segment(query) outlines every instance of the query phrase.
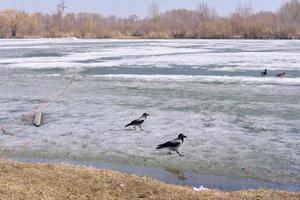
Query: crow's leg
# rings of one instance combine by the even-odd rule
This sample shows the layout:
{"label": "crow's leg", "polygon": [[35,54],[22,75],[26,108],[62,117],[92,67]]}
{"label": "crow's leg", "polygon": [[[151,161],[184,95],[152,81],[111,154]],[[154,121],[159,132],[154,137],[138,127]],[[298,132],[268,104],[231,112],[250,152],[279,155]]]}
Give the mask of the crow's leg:
{"label": "crow's leg", "polygon": [[183,153],[182,155],[177,149],[176,153],[183,157],[184,157]]}
{"label": "crow's leg", "polygon": [[144,131],[144,128],[143,130],[141,125],[139,125],[140,130],[143,131]]}
{"label": "crow's leg", "polygon": [[168,153],[171,155],[172,154],[170,150],[170,148]]}

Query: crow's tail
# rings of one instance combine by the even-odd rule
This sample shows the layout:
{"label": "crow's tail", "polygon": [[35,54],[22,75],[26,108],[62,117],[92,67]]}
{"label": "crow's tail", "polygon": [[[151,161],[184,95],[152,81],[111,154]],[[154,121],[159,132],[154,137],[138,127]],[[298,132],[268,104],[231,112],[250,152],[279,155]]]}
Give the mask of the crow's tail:
{"label": "crow's tail", "polygon": [[133,124],[130,123],[125,126],[126,127],[127,127]]}
{"label": "crow's tail", "polygon": [[170,141],[162,144],[157,145],[156,149],[158,149],[167,148],[171,146],[171,142]]}
{"label": "crow's tail", "polygon": [[155,148],[158,149],[166,148],[167,147],[163,145],[159,145]]}

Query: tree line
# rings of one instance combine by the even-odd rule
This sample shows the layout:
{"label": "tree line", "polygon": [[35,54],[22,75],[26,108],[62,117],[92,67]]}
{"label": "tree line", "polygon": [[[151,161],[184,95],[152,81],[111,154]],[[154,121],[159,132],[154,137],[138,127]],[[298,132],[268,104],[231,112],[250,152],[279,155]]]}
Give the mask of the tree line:
{"label": "tree line", "polygon": [[163,39],[174,38],[182,38],[225,39],[237,38],[252,39],[300,39],[300,0],[291,0],[282,4],[278,11],[274,12],[268,11],[253,12],[251,6],[240,6],[231,14],[227,16],[219,16],[214,8],[209,6],[205,3],[200,3],[196,10],[179,9],[160,12],[159,7],[157,3],[150,3],[148,10],[148,17],[141,19],[135,15],[130,16],[126,18],[121,18],[114,16],[104,16],[94,13],[67,13],[64,0],[60,1],[54,14],[35,12],[31,13],[14,9],[5,9],[0,11],[0,38],[12,38],[16,37],[20,38],[37,37],[67,37],[90,38],[159,38]]}

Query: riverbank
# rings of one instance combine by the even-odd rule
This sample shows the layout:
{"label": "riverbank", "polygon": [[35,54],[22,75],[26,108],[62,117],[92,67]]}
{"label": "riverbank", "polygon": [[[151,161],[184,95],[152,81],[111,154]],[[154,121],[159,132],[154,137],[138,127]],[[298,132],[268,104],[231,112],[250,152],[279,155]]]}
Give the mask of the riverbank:
{"label": "riverbank", "polygon": [[[207,188],[229,192],[236,191],[263,188],[269,190],[278,190],[294,192],[300,191],[300,184],[296,183],[282,183],[265,181],[247,177],[233,177],[198,173],[191,171],[184,170],[175,165],[163,165],[159,167],[140,165],[127,163],[120,161],[114,161],[102,159],[103,160],[88,160],[76,159],[37,157],[32,157],[23,156],[19,157],[6,157],[4,158],[20,162],[31,163],[38,163],[53,164],[57,163],[81,166],[87,166],[99,169],[104,169],[116,171],[123,173],[135,174],[139,176],[146,176],[169,184],[182,185],[193,187],[203,186]],[[248,173],[246,169],[244,173]]]}
{"label": "riverbank", "polygon": [[253,190],[234,192],[221,192],[216,190],[204,191],[194,191],[191,187],[186,187],[171,185],[149,178],[135,175],[116,172],[109,170],[97,169],[89,167],[83,167],[65,164],[42,164],[24,163],[6,160],[0,160],[0,198],[3,199],[91,199],[258,199],[300,199],[300,193],[265,190]]}

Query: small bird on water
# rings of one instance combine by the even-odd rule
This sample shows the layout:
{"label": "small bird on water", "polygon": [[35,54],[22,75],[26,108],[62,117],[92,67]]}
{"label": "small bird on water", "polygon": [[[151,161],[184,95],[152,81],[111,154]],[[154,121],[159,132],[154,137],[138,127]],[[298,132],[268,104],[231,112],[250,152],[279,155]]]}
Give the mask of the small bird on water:
{"label": "small bird on water", "polygon": [[149,114],[145,113],[143,113],[143,115],[137,119],[136,119],[132,121],[124,127],[133,126],[134,128],[135,130],[137,126],[141,129],[139,130],[142,130],[142,127],[141,126],[146,119]]}
{"label": "small bird on water", "polygon": [[276,75],[277,77],[282,78],[285,76],[285,72],[281,72],[283,73],[280,73]]}
{"label": "small bird on water", "polygon": [[178,137],[173,140],[171,140],[165,143],[157,145],[156,149],[160,149],[167,148],[169,149],[169,154],[172,154],[171,151],[177,151],[175,152],[181,156],[185,156],[181,154],[178,150],[180,146],[181,146],[184,141],[184,138],[188,138],[185,135],[181,134],[179,134]]}
{"label": "small bird on water", "polygon": [[267,69],[266,69],[262,72],[261,73],[262,76],[266,76],[267,74]]}

